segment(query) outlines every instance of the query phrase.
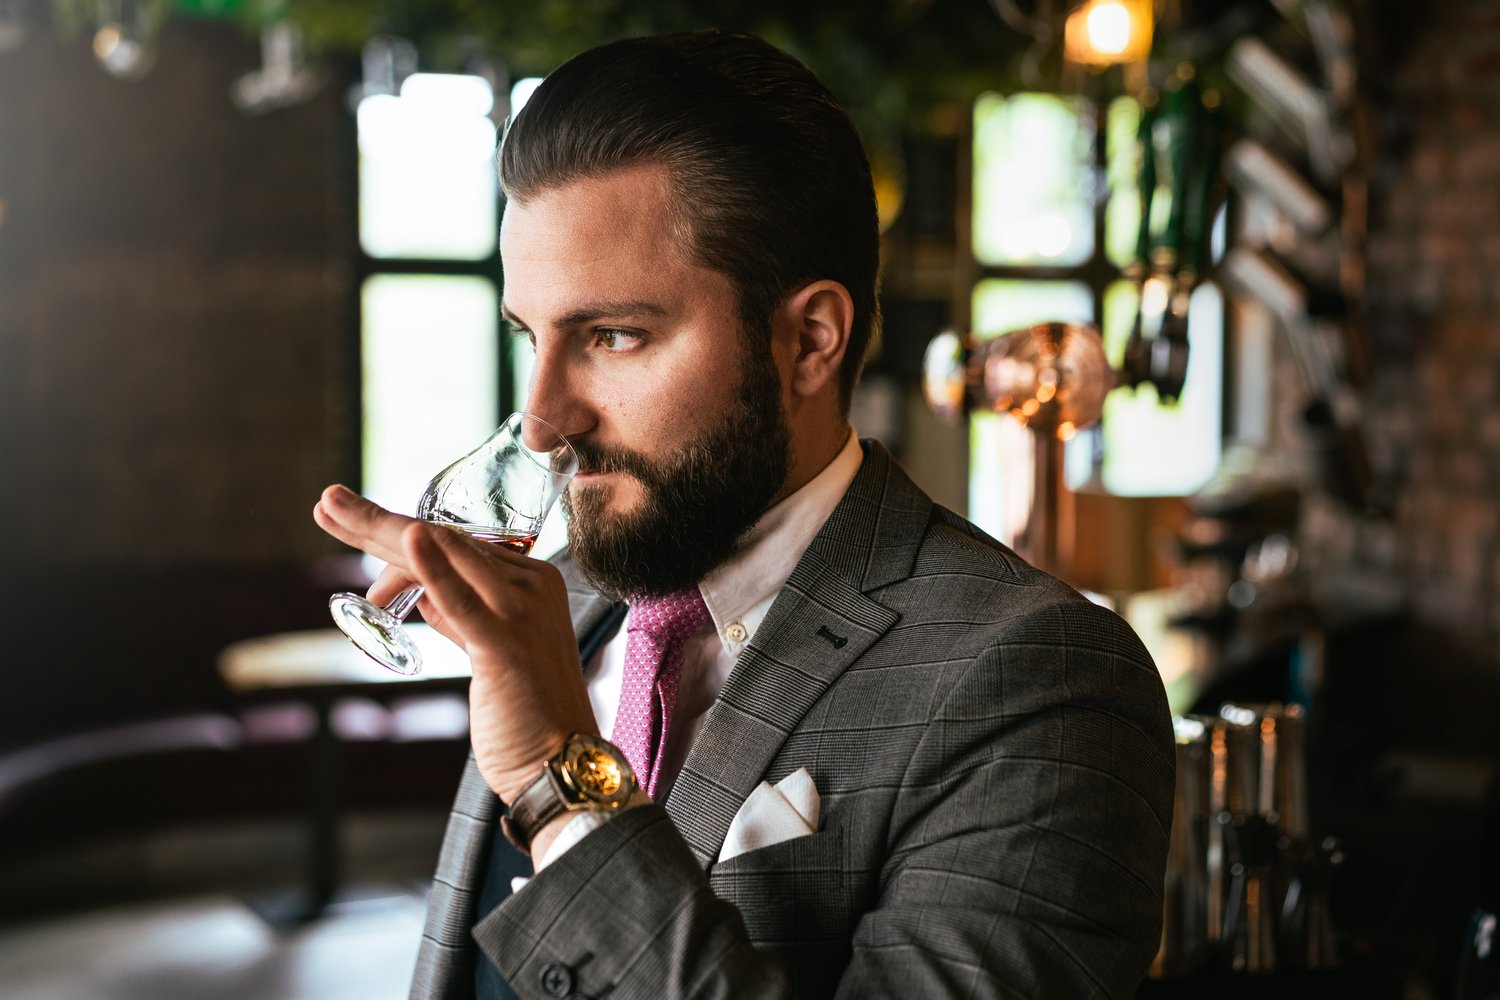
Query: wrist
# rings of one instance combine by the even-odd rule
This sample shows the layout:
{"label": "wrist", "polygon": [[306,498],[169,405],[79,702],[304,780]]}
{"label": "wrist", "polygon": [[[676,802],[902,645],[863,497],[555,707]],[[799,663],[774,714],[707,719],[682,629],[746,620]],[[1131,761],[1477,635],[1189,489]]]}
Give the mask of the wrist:
{"label": "wrist", "polygon": [[538,741],[525,763],[508,768],[498,776],[496,781],[486,781],[500,800],[509,806],[533,783],[537,777],[564,748],[572,737],[571,732],[558,732],[547,738]]}
{"label": "wrist", "polygon": [[548,824],[532,841],[531,852],[535,872],[539,873],[546,866],[557,860],[590,834],[622,813],[636,807],[651,804],[651,798],[638,789],[629,799],[616,809],[609,811],[575,811]]}
{"label": "wrist", "polygon": [[[614,813],[631,801],[639,787],[628,761],[619,749],[593,734],[575,733],[566,739],[560,750],[541,765],[526,784],[515,791],[501,822],[503,832],[514,846],[538,860],[565,823],[557,823],[581,812]],[[539,847],[535,839],[546,832],[552,838]]]}
{"label": "wrist", "polygon": [[576,817],[577,813],[565,812],[553,818],[534,834],[530,843],[530,854],[534,871],[540,871],[548,851],[566,826]]}

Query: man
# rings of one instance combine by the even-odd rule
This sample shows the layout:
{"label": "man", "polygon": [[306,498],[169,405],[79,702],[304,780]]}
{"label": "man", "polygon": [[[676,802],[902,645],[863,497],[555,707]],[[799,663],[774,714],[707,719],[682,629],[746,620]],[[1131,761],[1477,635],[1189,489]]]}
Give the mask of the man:
{"label": "man", "polygon": [[423,616],[470,655],[472,753],[440,860],[412,996],[807,997],[1130,996],[1156,950],[1173,776],[1170,725],[1159,676],[1129,628],[925,497],[878,444],[853,439],[847,402],[874,324],[878,239],[869,170],[853,128],[829,93],[796,61],[756,39],[705,33],[614,43],[580,56],[551,75],[508,129],[500,164],[508,201],[502,231],[508,321],[536,347],[529,409],[570,437],[582,466],[566,497],[571,549],[555,566],[385,512],[337,486],[325,491],[315,517],[332,534],[391,563],[371,593],[380,602],[414,582],[424,586]]}

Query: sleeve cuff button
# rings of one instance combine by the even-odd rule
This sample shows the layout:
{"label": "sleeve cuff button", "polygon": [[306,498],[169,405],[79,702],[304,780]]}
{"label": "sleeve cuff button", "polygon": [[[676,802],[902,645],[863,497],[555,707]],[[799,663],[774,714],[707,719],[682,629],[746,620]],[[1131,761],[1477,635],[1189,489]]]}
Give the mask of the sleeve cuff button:
{"label": "sleeve cuff button", "polygon": [[540,984],[542,989],[548,996],[557,997],[564,997],[572,992],[574,984],[573,972],[566,966],[556,963],[551,963],[544,967],[540,976]]}

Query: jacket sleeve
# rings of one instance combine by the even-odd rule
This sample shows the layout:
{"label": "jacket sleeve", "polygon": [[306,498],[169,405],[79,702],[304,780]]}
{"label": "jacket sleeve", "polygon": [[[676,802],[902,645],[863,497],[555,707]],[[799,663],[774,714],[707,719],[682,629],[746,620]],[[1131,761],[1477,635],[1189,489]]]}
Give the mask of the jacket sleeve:
{"label": "jacket sleeve", "polygon": [[[848,998],[1037,997],[1120,997],[1133,995],[1157,947],[1162,909],[1161,890],[1172,798],[1173,758],[1170,722],[1159,676],[1135,636],[1112,614],[1078,602],[1051,607],[1013,626],[967,665],[934,709],[903,774],[889,776],[900,786],[884,833],[875,905],[858,920],[846,961],[837,995]],[[612,1000],[787,996],[785,971],[751,945],[739,910],[713,893],[708,879],[662,808],[648,806],[626,812],[581,841],[475,927],[475,937],[521,997],[608,996]]]}
{"label": "jacket sleeve", "polygon": [[1088,604],[1056,605],[1020,622],[975,661],[938,710],[910,763],[892,825],[893,849],[882,873],[880,902],[856,928],[852,963],[842,979],[840,997],[1133,997],[1158,948],[1163,908],[1162,888],[1173,795],[1175,760],[1170,717],[1159,674],[1136,636],[1112,613]]}

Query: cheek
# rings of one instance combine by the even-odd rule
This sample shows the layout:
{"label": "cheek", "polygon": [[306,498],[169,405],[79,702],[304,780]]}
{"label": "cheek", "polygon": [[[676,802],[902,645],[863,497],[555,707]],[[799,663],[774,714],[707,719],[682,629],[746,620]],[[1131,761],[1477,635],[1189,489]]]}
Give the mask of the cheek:
{"label": "cheek", "polygon": [[674,376],[648,373],[616,385],[600,397],[599,411],[613,425],[615,438],[646,454],[658,454],[692,435],[692,431],[709,415],[718,413],[726,394],[688,372]]}

